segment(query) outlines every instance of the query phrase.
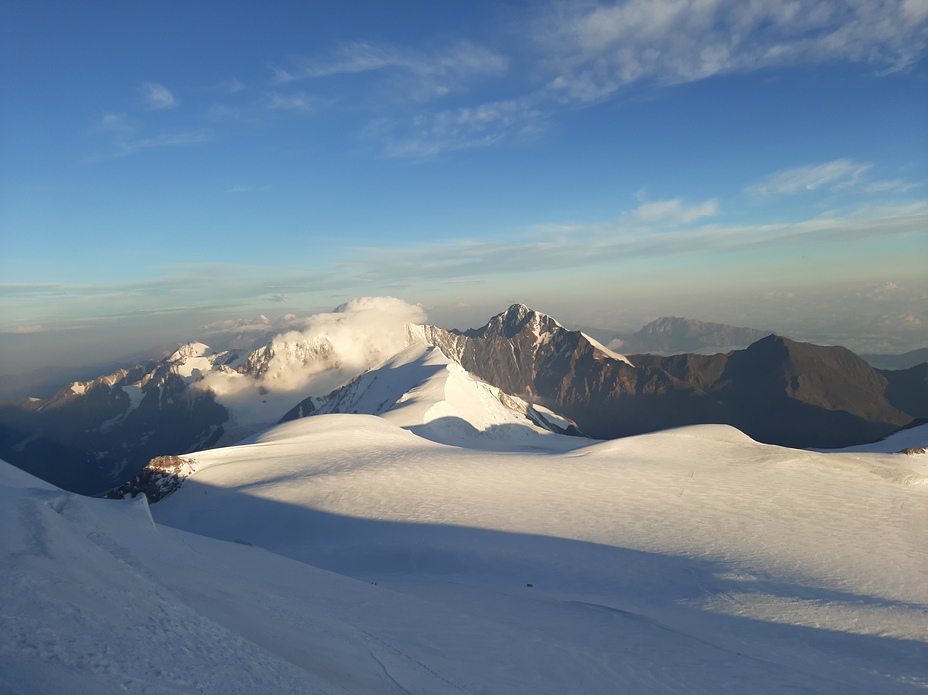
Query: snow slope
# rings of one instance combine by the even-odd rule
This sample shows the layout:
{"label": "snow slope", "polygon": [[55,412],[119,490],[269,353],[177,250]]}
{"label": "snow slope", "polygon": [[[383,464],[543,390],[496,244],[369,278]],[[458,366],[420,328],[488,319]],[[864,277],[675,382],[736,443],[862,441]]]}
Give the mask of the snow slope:
{"label": "snow slope", "polygon": [[26,695],[59,693],[73,695],[212,693],[327,693],[342,695],[421,693],[530,692],[532,678],[552,678],[549,686],[533,692],[551,692],[567,683],[557,672],[555,644],[536,646],[523,631],[464,614],[438,600],[421,599],[306,565],[239,542],[228,543],[153,524],[145,502],[91,499],[60,491],[0,461],[0,692]]}
{"label": "snow slope", "polygon": [[905,449],[923,449],[928,448],[928,423],[900,430],[880,441],[871,443],[843,448],[835,451],[848,452],[889,453],[898,453]]}
{"label": "snow slope", "polygon": [[614,351],[603,345],[585,333],[581,333],[586,340],[597,350],[607,356],[613,359],[624,362],[630,366],[634,366],[632,362],[625,356]]}
{"label": "snow slope", "polygon": [[528,417],[529,412],[538,420],[563,428],[573,424],[543,408],[532,406],[521,399],[504,393],[499,389],[475,378],[433,346],[411,345],[334,393],[316,410],[316,414],[355,413],[378,415],[395,425],[437,442],[480,449],[527,449],[564,450],[576,448],[589,442],[582,439],[560,435],[538,426]]}
{"label": "snow slope", "polygon": [[[446,692],[603,693],[626,692],[921,692],[928,684],[928,460],[923,456],[813,453],[759,444],[728,426],[704,426],[587,445],[568,452],[480,451],[430,442],[382,418],[362,415],[322,415],[277,426],[247,445],[198,454],[198,471],[181,490],[152,508],[158,522],[225,540],[238,540],[426,602],[425,613],[401,616],[405,637],[430,654],[423,662],[450,684]],[[467,627],[448,622],[456,646],[418,634],[431,614],[467,616]],[[414,682],[396,679],[407,692],[421,692]],[[439,667],[429,659],[454,655]]]}

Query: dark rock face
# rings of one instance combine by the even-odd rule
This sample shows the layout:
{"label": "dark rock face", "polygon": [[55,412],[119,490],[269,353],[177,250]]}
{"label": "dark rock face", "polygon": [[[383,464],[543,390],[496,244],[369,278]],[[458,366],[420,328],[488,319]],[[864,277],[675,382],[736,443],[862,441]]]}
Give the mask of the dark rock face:
{"label": "dark rock face", "polygon": [[179,489],[185,480],[195,469],[195,460],[174,456],[161,456],[153,459],[131,480],[116,488],[107,492],[104,496],[110,499],[121,499],[127,496],[135,497],[140,494],[145,494],[148,502],[154,504]]}
{"label": "dark rock face", "polygon": [[738,347],[745,347],[765,337],[769,332],[755,329],[674,317],[662,317],[648,324],[632,335],[622,336],[624,351],[637,353],[674,354],[710,351],[716,349],[728,350]]}
{"label": "dark rock face", "polygon": [[575,421],[581,430],[596,438],[613,438],[691,424],[722,423],[734,425],[758,441],[796,447],[837,447],[877,440],[911,421],[911,415],[894,407],[886,398],[887,379],[845,348],[809,345],[770,335],[744,350],[718,355],[631,355],[633,366],[608,354],[580,332],[566,330],[550,318],[516,304],[481,328],[461,333],[430,329],[427,338],[470,372],[505,391],[547,407]]}
{"label": "dark rock face", "polygon": [[634,391],[635,369],[626,363],[609,357],[607,353],[595,347],[582,333],[565,329],[551,318],[520,305],[513,305],[508,311],[493,318],[482,328],[459,334],[429,327],[428,339],[451,358],[457,361],[468,371],[508,393],[539,402],[552,399],[569,400],[607,391]]}
{"label": "dark rock face", "polygon": [[287,422],[314,414],[317,409],[318,405],[320,399],[315,397],[308,397],[295,406],[284,414],[280,421],[282,423]]}
{"label": "dark rock face", "polygon": [[860,358],[843,347],[825,347],[802,343],[771,335],[743,350],[728,354],[724,372],[715,388],[717,394],[731,409],[731,424],[761,441],[800,447],[836,447],[878,440],[910,422],[912,417],[894,407],[885,396],[888,381]]}
{"label": "dark rock face", "polygon": [[872,366],[881,370],[906,370],[924,363],[928,362],[928,347],[913,350],[902,354],[861,354],[860,356]]}
{"label": "dark rock face", "polygon": [[928,361],[904,370],[879,370],[879,372],[887,381],[886,397],[893,406],[918,419],[928,419]]}

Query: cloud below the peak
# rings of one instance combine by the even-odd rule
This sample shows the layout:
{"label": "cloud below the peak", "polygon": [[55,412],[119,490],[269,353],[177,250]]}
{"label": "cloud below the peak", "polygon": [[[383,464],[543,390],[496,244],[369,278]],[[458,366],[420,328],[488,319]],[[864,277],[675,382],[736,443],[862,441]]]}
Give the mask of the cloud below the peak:
{"label": "cloud below the peak", "polygon": [[228,371],[209,372],[196,386],[214,391],[231,410],[241,424],[250,424],[254,403],[275,399],[288,399],[289,407],[308,395],[323,396],[411,344],[408,324],[422,324],[428,319],[422,307],[391,297],[362,297],[350,301],[329,312],[316,314],[304,319],[290,319],[291,325],[300,327],[280,333],[271,339],[268,346],[255,352],[247,374]]}

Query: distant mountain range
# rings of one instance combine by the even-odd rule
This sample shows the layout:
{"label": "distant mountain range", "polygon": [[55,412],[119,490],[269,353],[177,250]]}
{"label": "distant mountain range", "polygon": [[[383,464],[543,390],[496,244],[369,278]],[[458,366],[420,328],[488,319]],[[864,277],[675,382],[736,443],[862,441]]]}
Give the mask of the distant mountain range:
{"label": "distant mountain range", "polygon": [[633,334],[619,334],[614,337],[615,344],[621,341],[621,349],[626,353],[648,353],[668,355],[672,354],[689,353],[725,352],[745,347],[769,335],[772,331],[765,331],[752,328],[739,327],[676,317],[663,317],[651,322]]}
{"label": "distant mountain range", "polygon": [[228,413],[211,392],[188,389],[188,380],[182,377],[188,347],[159,362],[118,371],[89,381],[74,382],[46,400],[30,399],[0,405],[0,457],[63,488],[85,494],[94,494],[134,476],[152,458],[160,455],[212,447],[222,437]]}
{"label": "distant mountain range", "polygon": [[905,370],[928,361],[928,348],[922,348],[899,354],[862,354],[861,357],[873,366],[879,369],[890,370]]}
{"label": "distant mountain range", "polygon": [[[928,396],[927,365],[899,372],[876,370],[845,348],[815,346],[768,334],[742,350],[710,355],[619,354],[581,331],[569,331],[552,318],[517,303],[482,327],[463,332],[408,324],[406,341],[413,354],[369,355],[369,368],[386,358],[378,371],[349,374],[325,336],[290,344],[280,337],[256,349],[215,351],[201,343],[190,343],[165,359],[67,386],[50,398],[24,400],[0,406],[0,458],[72,491],[95,494],[130,480],[150,459],[234,443],[279,421],[325,412],[399,413],[422,400],[425,376],[442,374],[442,384],[482,404],[454,406],[480,415],[486,426],[472,426],[473,417],[445,413],[478,433],[485,444],[496,426],[528,432],[564,432],[608,439],[685,425],[707,423],[730,423],[758,441],[797,447],[838,447],[874,441],[925,415]],[[685,339],[703,345],[748,339],[757,331],[667,318],[638,333],[661,337],[665,348]],[[342,387],[318,393],[279,389],[297,373],[307,369]],[[449,377],[449,369],[460,369],[460,375]]]}
{"label": "distant mountain range", "polygon": [[[541,404],[575,421],[580,429],[595,438],[613,438],[684,425],[716,422],[731,424],[759,441],[797,447],[835,447],[879,439],[911,421],[913,417],[888,399],[897,395],[887,391],[889,380],[847,349],[803,344],[770,334],[744,350],[714,355],[687,354],[668,357],[649,355],[619,356],[580,332],[568,331],[551,318],[517,304],[479,329],[462,333],[433,330],[430,340],[472,373],[510,393]],[[928,391],[916,385],[912,389],[928,398]]]}

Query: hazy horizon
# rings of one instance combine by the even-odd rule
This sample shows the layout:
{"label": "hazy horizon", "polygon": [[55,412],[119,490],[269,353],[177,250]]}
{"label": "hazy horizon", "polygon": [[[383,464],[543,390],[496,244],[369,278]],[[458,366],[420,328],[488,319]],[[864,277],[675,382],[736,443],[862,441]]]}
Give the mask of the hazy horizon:
{"label": "hazy horizon", "polygon": [[[146,342],[143,337],[134,342],[113,344],[109,350],[101,348],[98,342],[94,342],[94,358],[88,360],[86,351],[77,350],[73,355],[55,346],[47,354],[59,357],[58,361],[42,363],[37,367],[0,373],[0,377],[23,375],[50,367],[71,370],[86,369],[95,376],[94,369],[125,368],[139,362],[163,358],[182,344],[199,341],[218,349],[229,349],[234,342],[234,349],[242,349],[245,342],[253,339],[264,344],[270,340],[266,336],[284,335],[295,330],[300,331],[320,318],[324,319],[331,314],[333,308],[300,316],[294,313],[219,321],[197,327],[186,333],[165,331]],[[843,345],[860,354],[899,354],[928,346],[924,344],[913,343],[913,347],[900,349],[871,336],[869,343],[866,335],[859,339],[850,339],[836,334],[829,338],[827,331],[809,334],[767,326],[736,326],[772,332],[794,340],[824,345]],[[443,328],[464,330],[483,326],[488,319],[511,306],[511,302],[483,314],[474,311],[475,307],[459,308],[451,315],[472,314],[475,320],[454,325],[434,320],[424,311],[421,305],[410,305],[410,309],[421,311],[420,323],[436,325]],[[602,330],[601,338],[632,334],[655,319],[668,317],[672,314],[656,316],[639,325],[616,328],[604,325],[564,321],[562,316],[555,313],[550,315],[571,330]],[[34,351],[29,353],[32,364],[39,364],[41,360]],[[621,352],[622,345],[610,345]],[[707,323],[723,323],[714,321],[703,321]],[[370,329],[375,332],[379,327],[375,326]],[[690,320],[695,317],[679,316]],[[391,299],[387,297],[367,299]],[[127,345],[136,345],[132,350]]]}
{"label": "hazy horizon", "polygon": [[633,332],[652,319],[668,315],[775,331],[798,340],[844,345],[858,352],[903,352],[928,345],[928,61],[928,3],[913,0],[739,3],[651,2],[409,3],[397,8],[374,2],[319,7],[283,1],[255,7],[215,2],[153,8],[104,2],[39,4],[13,1],[0,7],[0,125],[0,376],[53,365],[103,364],[207,335],[229,323],[316,315],[359,296],[392,296],[421,307],[432,324],[460,328],[477,327],[515,301],[525,303],[569,326]]}

